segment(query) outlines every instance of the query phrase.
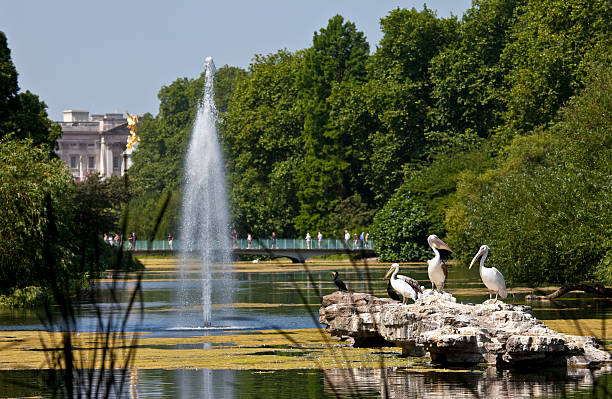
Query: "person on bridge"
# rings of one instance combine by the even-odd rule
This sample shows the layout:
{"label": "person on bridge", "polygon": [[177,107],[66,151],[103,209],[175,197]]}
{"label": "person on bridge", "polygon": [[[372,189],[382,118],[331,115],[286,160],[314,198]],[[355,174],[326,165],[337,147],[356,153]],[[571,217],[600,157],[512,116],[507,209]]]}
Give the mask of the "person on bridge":
{"label": "person on bridge", "polygon": [[129,241],[129,250],[133,251],[134,249],[135,251],[136,237],[135,232],[132,232],[128,239]]}
{"label": "person on bridge", "polygon": [[319,231],[317,236],[318,242],[318,247],[321,248],[321,243],[323,236],[321,232]]}
{"label": "person on bridge", "polygon": [[365,234],[366,233],[362,232],[359,237],[360,241],[361,248],[365,248]]}
{"label": "person on bridge", "polygon": [[345,247],[348,248],[349,248],[350,233],[345,228],[344,240],[345,238]]}
{"label": "person on bridge", "polygon": [[238,233],[236,229],[237,228],[233,228],[232,234],[233,246],[234,248],[238,248]]}
{"label": "person on bridge", "polygon": [[306,239],[307,249],[311,249],[311,236],[308,231],[305,238]]}
{"label": "person on bridge", "polygon": [[271,239],[271,249],[274,249],[276,246],[276,236],[275,232],[272,232]]}
{"label": "person on bridge", "polygon": [[173,250],[173,237],[171,233],[169,233],[168,238],[169,249],[172,250]]}
{"label": "person on bridge", "polygon": [[252,240],[252,236],[251,233],[248,233],[247,238],[247,249],[251,249]]}

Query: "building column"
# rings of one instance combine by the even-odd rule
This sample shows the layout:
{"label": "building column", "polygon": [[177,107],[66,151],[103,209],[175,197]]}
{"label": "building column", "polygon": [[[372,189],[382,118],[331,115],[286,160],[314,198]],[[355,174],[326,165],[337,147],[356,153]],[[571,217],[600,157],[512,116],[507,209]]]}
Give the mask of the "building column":
{"label": "building column", "polygon": [[113,172],[113,154],[111,145],[109,142],[106,147],[106,178],[110,178],[112,176]]}
{"label": "building column", "polygon": [[79,182],[83,182],[84,178],[83,165],[83,157],[81,154],[79,157]]}
{"label": "building column", "polygon": [[104,136],[101,136],[100,147],[100,154],[99,173],[103,179],[106,175],[106,170],[105,166],[106,158],[106,146]]}

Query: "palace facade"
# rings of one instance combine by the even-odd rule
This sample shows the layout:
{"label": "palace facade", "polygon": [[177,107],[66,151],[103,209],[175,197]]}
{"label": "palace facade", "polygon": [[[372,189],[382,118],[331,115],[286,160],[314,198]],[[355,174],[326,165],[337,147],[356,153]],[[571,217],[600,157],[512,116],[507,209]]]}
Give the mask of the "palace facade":
{"label": "palace facade", "polygon": [[68,110],[63,112],[63,122],[58,122],[63,133],[58,142],[57,154],[70,168],[75,179],[83,182],[90,173],[99,173],[103,179],[113,176],[122,176],[131,163],[130,155],[125,151],[127,139],[130,134],[126,119],[122,113],[93,114],[90,116],[88,111]]}

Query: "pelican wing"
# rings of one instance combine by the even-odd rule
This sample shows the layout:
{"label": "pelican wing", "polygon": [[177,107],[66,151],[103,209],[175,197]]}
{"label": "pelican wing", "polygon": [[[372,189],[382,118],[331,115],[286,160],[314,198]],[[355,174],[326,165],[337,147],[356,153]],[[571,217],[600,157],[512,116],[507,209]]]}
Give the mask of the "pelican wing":
{"label": "pelican wing", "polygon": [[412,278],[402,275],[397,275],[396,278],[402,280],[411,286],[416,293],[421,293],[423,292],[421,287],[418,281]]}
{"label": "pelican wing", "polygon": [[441,263],[441,267],[444,275],[444,281],[446,281],[448,274],[448,268],[447,264],[442,261]]}
{"label": "pelican wing", "polygon": [[401,299],[391,285],[390,280],[387,280],[387,292],[390,298],[397,301],[401,301]]}
{"label": "pelican wing", "polygon": [[502,298],[506,298],[507,296],[505,281],[505,280],[502,274],[499,270],[492,266],[491,270],[493,271],[497,281],[497,283],[499,286],[499,294]]}

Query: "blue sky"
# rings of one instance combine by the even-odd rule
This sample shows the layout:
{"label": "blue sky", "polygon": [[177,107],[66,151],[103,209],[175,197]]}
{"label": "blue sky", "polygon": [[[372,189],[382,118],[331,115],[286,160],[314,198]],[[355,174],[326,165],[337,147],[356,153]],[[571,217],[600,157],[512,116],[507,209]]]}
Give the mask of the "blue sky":
{"label": "blue sky", "polygon": [[307,1],[273,0],[248,1],[228,0],[211,2],[206,0],[179,0],[171,2],[158,0],[107,1],[59,0],[2,1],[0,9],[0,28],[7,36],[13,60],[20,75],[19,84],[22,91],[29,90],[37,94],[47,103],[50,117],[60,121],[64,109],[81,109],[96,113],[115,112],[158,113],[157,91],[179,77],[196,77],[202,72],[205,56],[212,56],[218,68],[225,64],[247,68],[254,54],[268,54],[284,48],[293,51],[310,46],[314,32],[325,26],[329,18],[337,14],[356,24],[357,28],[365,33],[373,52],[382,35],[379,20],[396,7],[422,9],[424,3],[439,16],[460,15],[471,5],[471,0],[396,1],[392,0],[313,0]]}

